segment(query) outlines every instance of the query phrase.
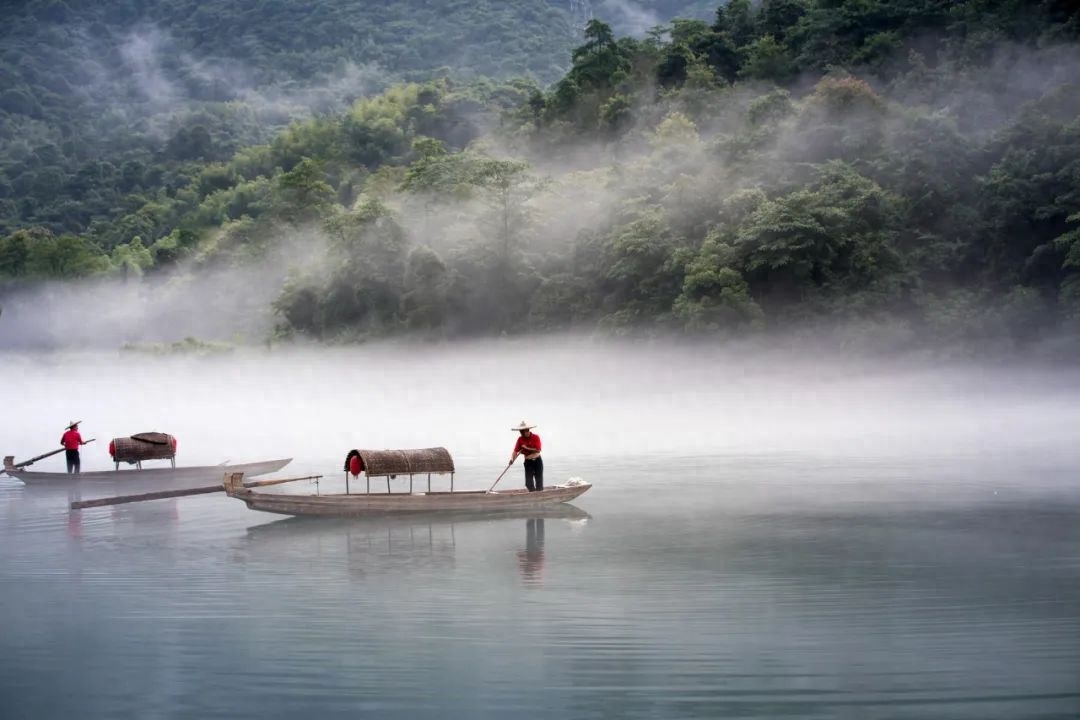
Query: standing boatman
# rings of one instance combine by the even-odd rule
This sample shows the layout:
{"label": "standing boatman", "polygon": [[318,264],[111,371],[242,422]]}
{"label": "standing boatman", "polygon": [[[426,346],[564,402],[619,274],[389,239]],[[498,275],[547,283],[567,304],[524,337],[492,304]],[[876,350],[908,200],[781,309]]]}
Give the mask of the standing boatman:
{"label": "standing boatman", "polygon": [[543,491],[543,462],[540,455],[541,447],[540,436],[530,431],[537,426],[529,425],[523,420],[518,426],[510,429],[520,432],[520,436],[517,440],[511,457],[508,466],[513,464],[519,454],[523,454],[525,458],[524,462],[525,482],[526,488],[530,491]]}
{"label": "standing boatman", "polygon": [[80,464],[81,466],[79,447],[86,444],[82,439],[81,435],[77,429],[81,421],[72,421],[68,426],[60,441],[65,450],[67,469],[67,474],[80,474]]}

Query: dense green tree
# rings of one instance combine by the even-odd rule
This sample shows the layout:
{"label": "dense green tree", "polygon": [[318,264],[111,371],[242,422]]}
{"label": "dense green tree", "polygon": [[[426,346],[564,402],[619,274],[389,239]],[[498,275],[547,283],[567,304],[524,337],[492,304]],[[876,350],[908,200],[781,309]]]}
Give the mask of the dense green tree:
{"label": "dense green tree", "polygon": [[745,55],[746,59],[741,68],[740,73],[743,77],[762,80],[771,80],[777,82],[783,82],[789,79],[795,72],[795,63],[787,48],[770,35],[765,35],[746,47]]}
{"label": "dense green tree", "polygon": [[632,51],[630,45],[616,40],[610,26],[594,19],[585,28],[586,42],[572,53],[572,66],[564,78],[557,84],[547,107],[552,118],[569,119],[581,128],[595,128],[602,107],[616,91],[620,83],[627,79],[631,70]]}
{"label": "dense green tree", "polygon": [[23,229],[15,232],[11,235],[0,240],[0,275],[10,278],[18,278],[27,274],[31,245],[34,240],[35,229]]}
{"label": "dense green tree", "polygon": [[752,289],[767,305],[780,306],[824,300],[844,299],[853,309],[895,301],[903,288],[902,263],[893,245],[898,200],[847,165],[833,163],[826,166],[814,184],[761,204],[734,231],[733,244]]}
{"label": "dense green tree", "polygon": [[54,236],[47,231],[24,231],[17,231],[16,236],[21,236],[26,244],[25,271],[27,275],[49,278],[66,279],[77,278],[104,272],[109,268],[109,260],[82,238],[71,235]]}
{"label": "dense green tree", "polygon": [[682,269],[679,256],[662,212],[652,209],[627,209],[626,221],[615,228],[603,244],[606,270],[601,277],[601,290],[604,294],[603,306],[607,313],[606,321],[612,325],[633,325],[663,317],[669,313],[673,302],[679,293]]}
{"label": "dense green tree", "polygon": [[808,3],[803,0],[762,0],[759,12],[759,23],[758,32],[765,37],[771,37],[780,42],[784,42],[808,10]]}
{"label": "dense green tree", "polygon": [[698,332],[737,329],[747,327],[756,328],[762,326],[765,314],[752,298],[749,285],[736,267],[737,254],[731,246],[721,241],[718,235],[714,234],[707,238],[698,254],[687,265],[681,294],[675,299],[674,312],[686,329]]}
{"label": "dense green tree", "polygon": [[277,178],[277,200],[275,207],[279,215],[286,220],[296,223],[317,219],[332,200],[334,195],[333,188],[325,181],[325,172],[321,162],[305,157],[295,167]]}
{"label": "dense green tree", "polygon": [[757,32],[754,9],[749,0],[730,0],[726,5],[722,5],[718,8],[713,28],[718,32],[727,36],[735,48],[743,48],[754,40],[757,36]]}

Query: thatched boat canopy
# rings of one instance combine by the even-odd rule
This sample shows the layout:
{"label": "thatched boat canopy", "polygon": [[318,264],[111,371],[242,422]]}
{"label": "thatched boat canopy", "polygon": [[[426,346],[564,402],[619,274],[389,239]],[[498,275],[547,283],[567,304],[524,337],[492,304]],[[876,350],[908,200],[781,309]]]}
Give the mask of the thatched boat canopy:
{"label": "thatched boat canopy", "polygon": [[363,464],[363,470],[370,477],[428,474],[443,474],[455,472],[454,462],[448,451],[442,447],[433,448],[390,450],[358,450]]}
{"label": "thatched boat canopy", "polygon": [[176,440],[172,435],[158,432],[147,432],[133,435],[129,437],[115,438],[110,442],[109,451],[115,462],[138,463],[148,460],[161,459],[175,459],[177,445]]}

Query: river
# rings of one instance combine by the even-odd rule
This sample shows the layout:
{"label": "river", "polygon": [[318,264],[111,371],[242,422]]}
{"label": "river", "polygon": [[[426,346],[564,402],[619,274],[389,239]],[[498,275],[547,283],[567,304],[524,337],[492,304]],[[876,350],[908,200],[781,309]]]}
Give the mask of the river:
{"label": "river", "polygon": [[[70,499],[108,494],[117,489],[32,488],[0,476],[0,718],[860,718],[1074,718],[1080,716],[1080,376],[1075,371],[967,363],[893,362],[785,352],[764,355],[705,346],[569,341],[432,346],[406,344],[347,350],[244,352],[204,358],[105,353],[0,356],[2,453],[24,458],[54,448],[68,420],[83,420],[84,470],[108,469],[107,440],[152,429],[176,434],[182,465],[294,457],[282,475],[323,474],[321,489],[335,486],[348,449],[444,445],[455,455],[458,487],[487,487],[505,466],[520,419],[535,423],[543,441],[548,485],[578,476],[595,485],[569,508],[503,517],[336,520],[282,519],[217,494],[70,512]],[[522,485],[520,465],[500,485]],[[58,455],[34,469],[62,469]]]}

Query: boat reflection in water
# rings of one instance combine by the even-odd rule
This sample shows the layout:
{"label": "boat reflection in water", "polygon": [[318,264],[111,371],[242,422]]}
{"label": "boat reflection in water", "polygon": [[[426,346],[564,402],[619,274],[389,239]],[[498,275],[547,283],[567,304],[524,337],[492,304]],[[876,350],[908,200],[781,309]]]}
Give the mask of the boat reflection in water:
{"label": "boat reflection in water", "polygon": [[[529,585],[541,584],[544,561],[545,521],[565,524],[571,533],[579,529],[592,517],[586,512],[567,503],[544,508],[486,513],[475,512],[386,515],[358,518],[294,517],[248,528],[246,535],[234,548],[237,560],[246,563],[272,563],[281,568],[293,566],[320,569],[330,573],[344,565],[353,574],[366,576],[452,567],[461,558],[489,565],[510,552],[515,553],[523,580]],[[523,548],[517,531],[509,535],[510,524],[518,527],[521,520],[525,521],[526,536]]]}
{"label": "boat reflection in water", "polygon": [[103,493],[123,493],[131,488],[128,484],[99,485],[89,489],[76,483],[53,486],[25,486],[14,480],[0,477],[0,522],[6,522],[8,532],[18,527],[35,526],[59,527],[57,521],[61,522],[66,534],[72,538],[81,538],[88,532],[99,535],[104,532],[115,535],[136,528],[138,533],[159,536],[164,533],[180,532],[181,501],[172,498],[151,502],[116,505],[89,513],[69,510],[71,503],[98,497]]}

